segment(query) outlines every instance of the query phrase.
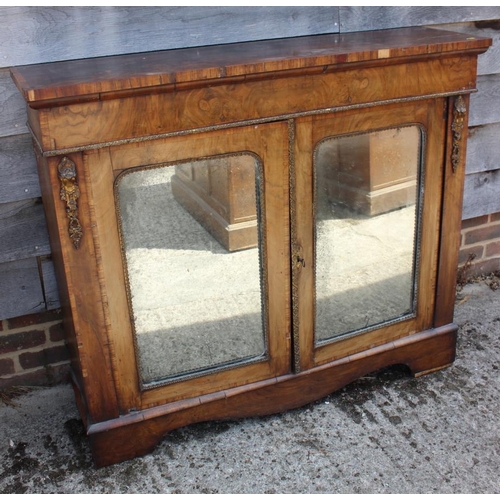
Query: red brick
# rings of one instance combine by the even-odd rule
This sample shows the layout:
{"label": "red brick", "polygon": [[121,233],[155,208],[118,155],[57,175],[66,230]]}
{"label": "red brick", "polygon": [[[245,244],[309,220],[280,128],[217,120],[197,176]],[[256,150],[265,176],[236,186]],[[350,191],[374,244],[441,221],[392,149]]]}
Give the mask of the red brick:
{"label": "red brick", "polygon": [[8,319],[8,324],[10,329],[21,328],[28,327],[29,326],[42,324],[62,319],[62,314],[60,309],[54,309],[56,310],[46,311],[29,315]]}
{"label": "red brick", "polygon": [[15,371],[14,364],[13,360],[9,358],[4,358],[6,359],[0,359],[0,376],[9,375],[14,373]]}
{"label": "red brick", "polygon": [[498,213],[490,214],[490,220],[491,222],[495,222],[500,221],[500,212],[496,212]]}
{"label": "red brick", "polygon": [[18,351],[19,350],[31,348],[44,344],[46,341],[45,331],[41,330],[34,330],[32,331],[22,332],[14,334],[0,336],[0,354]]}
{"label": "red brick", "polygon": [[49,329],[49,333],[50,339],[52,342],[56,342],[61,341],[65,339],[65,334],[62,323],[57,323],[59,324],[52,325]]}
{"label": "red brick", "polygon": [[500,238],[500,224],[491,225],[468,231],[465,236],[465,244],[467,245],[494,239]]}
{"label": "red brick", "polygon": [[484,274],[488,274],[492,272],[500,270],[500,258],[494,258],[490,259],[481,261],[483,262],[472,263],[471,267],[468,270],[466,274],[468,278],[478,276]]}
{"label": "red brick", "polygon": [[19,357],[20,364],[23,369],[29,369],[39,367],[45,365],[45,358],[43,350],[42,351],[22,353]]}
{"label": "red brick", "polygon": [[22,368],[29,369],[69,360],[69,355],[65,345],[61,346],[58,346],[45,349],[35,352],[28,352],[20,354],[19,359]]}
{"label": "red brick", "polygon": [[69,362],[69,353],[65,345],[60,345],[62,346],[57,346],[48,348],[44,350],[48,364],[52,364],[67,361]]}
{"label": "red brick", "polygon": [[489,243],[486,247],[486,252],[485,256],[488,257],[497,256],[495,255],[500,255],[500,241],[495,241],[497,242]]}
{"label": "red brick", "polygon": [[52,385],[64,382],[69,382],[70,365],[69,363],[56,366],[50,366],[31,372],[21,374],[7,378],[0,378],[0,389],[15,386],[43,386]]}
{"label": "red brick", "polygon": [[484,215],[484,216],[475,217],[470,219],[462,220],[462,229],[465,229],[482,225],[487,223],[488,221],[488,215]]}
{"label": "red brick", "polygon": [[459,255],[459,264],[465,264],[469,258],[471,254],[475,255],[474,259],[472,260],[476,260],[482,258],[483,254],[483,246],[473,246],[475,247],[470,247],[463,249],[460,250]]}

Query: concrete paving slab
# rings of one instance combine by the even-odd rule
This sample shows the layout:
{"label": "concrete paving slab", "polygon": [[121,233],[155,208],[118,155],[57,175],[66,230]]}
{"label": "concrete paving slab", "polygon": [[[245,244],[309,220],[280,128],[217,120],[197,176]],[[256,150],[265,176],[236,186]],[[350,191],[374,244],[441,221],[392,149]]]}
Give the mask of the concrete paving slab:
{"label": "concrete paving slab", "polygon": [[14,400],[16,407],[0,405],[0,493],[481,493],[500,493],[500,290],[492,291],[485,282],[466,285],[457,298],[455,320],[460,326],[457,361],[451,368],[417,379],[409,378],[403,369],[394,369],[367,376],[322,400],[305,407],[270,417],[198,424],[169,433],[151,455],[97,470],[92,466],[90,452],[70,387],[66,385],[35,390]]}

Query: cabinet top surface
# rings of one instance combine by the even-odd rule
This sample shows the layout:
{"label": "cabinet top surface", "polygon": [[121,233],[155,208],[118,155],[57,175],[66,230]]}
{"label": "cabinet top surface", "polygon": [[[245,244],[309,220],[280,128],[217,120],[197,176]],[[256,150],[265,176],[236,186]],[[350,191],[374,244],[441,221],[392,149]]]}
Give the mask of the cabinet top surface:
{"label": "cabinet top surface", "polygon": [[167,86],[174,86],[185,83],[234,77],[242,77],[282,71],[331,66],[360,62],[470,51],[483,52],[491,45],[491,39],[429,28],[403,28],[391,30],[322,35],[170,50],[86,59],[17,67],[11,69],[12,77],[28,103],[40,101],[73,97],[95,96],[102,93]]}

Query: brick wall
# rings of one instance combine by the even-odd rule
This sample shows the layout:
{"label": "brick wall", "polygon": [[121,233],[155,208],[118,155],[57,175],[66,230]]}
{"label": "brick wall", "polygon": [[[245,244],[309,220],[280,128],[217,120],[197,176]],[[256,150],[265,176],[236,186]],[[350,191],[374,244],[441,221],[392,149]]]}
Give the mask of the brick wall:
{"label": "brick wall", "polygon": [[[65,344],[60,309],[6,320],[0,320],[0,388],[16,385],[50,385],[68,380],[69,366],[68,354]],[[459,265],[461,269],[469,261],[466,277],[472,277],[500,270],[500,212],[463,221]]]}
{"label": "brick wall", "polygon": [[500,270],[500,212],[492,214],[486,215],[475,218],[462,221],[462,227],[461,246],[459,258],[459,267],[462,268],[467,265],[467,277],[472,277]]}
{"label": "brick wall", "polygon": [[0,320],[0,389],[16,385],[50,385],[67,380],[69,371],[69,362],[68,353],[65,345],[61,314],[60,309],[6,320]]}

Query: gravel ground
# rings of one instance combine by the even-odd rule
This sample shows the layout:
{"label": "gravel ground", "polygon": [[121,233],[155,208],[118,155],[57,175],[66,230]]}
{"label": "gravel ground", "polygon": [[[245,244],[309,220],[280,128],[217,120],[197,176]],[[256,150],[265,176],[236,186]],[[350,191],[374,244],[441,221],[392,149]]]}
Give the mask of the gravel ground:
{"label": "gravel ground", "polygon": [[485,282],[465,285],[457,300],[455,320],[460,326],[457,360],[451,368],[417,379],[409,378],[404,370],[395,368],[367,376],[322,400],[299,409],[270,417],[198,424],[170,433],[151,455],[97,470],[92,465],[89,449],[70,386],[36,389],[16,399],[15,406],[0,405],[0,493],[470,493],[500,493],[500,290],[492,291]]}

